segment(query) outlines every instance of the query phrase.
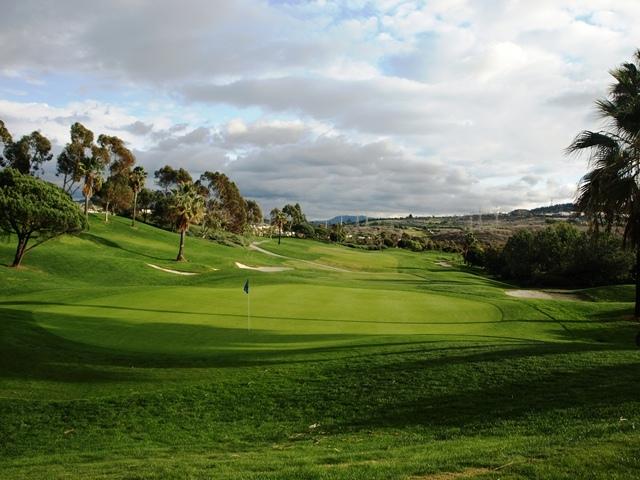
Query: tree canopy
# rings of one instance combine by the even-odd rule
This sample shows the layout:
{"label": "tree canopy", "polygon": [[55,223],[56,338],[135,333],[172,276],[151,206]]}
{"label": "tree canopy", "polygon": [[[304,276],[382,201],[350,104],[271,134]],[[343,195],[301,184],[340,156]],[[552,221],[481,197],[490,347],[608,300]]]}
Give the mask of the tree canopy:
{"label": "tree canopy", "polygon": [[82,177],[82,166],[92,154],[92,148],[94,144],[94,135],[92,131],[88,129],[78,122],[71,125],[70,132],[71,142],[67,144],[58,157],[57,162],[57,176],[63,175],[63,189],[68,192],[73,193],[74,185],[80,181]]}
{"label": "tree canopy", "polygon": [[[49,239],[62,234],[79,232],[85,228],[86,223],[78,207],[62,189],[46,181],[24,174],[13,168],[7,168],[0,172],[0,230],[7,235],[16,234],[18,241],[16,252],[12,266],[19,266],[25,253]],[[33,245],[27,246],[30,240],[36,241]]]}
{"label": "tree canopy", "polygon": [[191,183],[193,180],[189,172],[182,168],[175,169],[169,165],[165,165],[165,166],[155,171],[154,176],[157,183],[167,194],[171,188],[175,188],[184,183]]}
{"label": "tree canopy", "polygon": [[48,161],[52,158],[51,149],[51,143],[47,138],[37,131],[31,133],[22,137],[17,141],[13,141],[10,135],[2,123],[0,127],[0,136],[4,146],[4,156],[0,160],[1,166],[8,166],[17,170],[24,174],[34,174],[42,168],[42,164]]}

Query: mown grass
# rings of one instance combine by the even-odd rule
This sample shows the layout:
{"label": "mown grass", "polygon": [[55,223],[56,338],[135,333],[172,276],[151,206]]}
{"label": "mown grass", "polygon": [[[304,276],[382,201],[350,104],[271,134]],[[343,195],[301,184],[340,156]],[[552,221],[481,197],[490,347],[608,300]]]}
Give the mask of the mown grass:
{"label": "mown grass", "polygon": [[[231,479],[310,478],[390,479],[427,478],[436,473],[459,472],[462,478],[635,478],[640,467],[640,359],[633,341],[638,325],[631,321],[630,286],[581,291],[582,301],[519,300],[504,295],[504,285],[458,268],[455,257],[439,253],[416,254],[397,250],[369,252],[292,239],[265,242],[259,246],[287,258],[187,238],[187,264],[173,263],[178,236],[142,225],[132,230],[125,220],[116,218],[108,226],[93,218],[90,232],[56,240],[29,253],[21,270],[0,267],[0,468],[3,478],[226,478]],[[271,274],[237,269],[235,261],[250,265],[281,265],[294,269]],[[248,277],[251,283],[251,332],[247,331],[247,299],[241,288]],[[147,263],[200,274],[182,277],[150,268]],[[12,244],[2,244],[0,255],[8,263]],[[443,258],[454,267],[439,265]],[[348,271],[325,269],[324,264]]]}

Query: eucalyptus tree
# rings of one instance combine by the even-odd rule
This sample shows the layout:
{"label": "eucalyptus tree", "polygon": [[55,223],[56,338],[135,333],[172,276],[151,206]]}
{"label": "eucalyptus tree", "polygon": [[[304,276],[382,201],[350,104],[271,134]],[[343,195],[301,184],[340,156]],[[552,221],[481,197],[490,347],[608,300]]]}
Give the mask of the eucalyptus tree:
{"label": "eucalyptus tree", "polygon": [[248,222],[254,225],[260,224],[264,221],[262,211],[258,203],[254,200],[246,200],[245,206],[246,204],[247,220]]}
{"label": "eucalyptus tree", "polygon": [[11,137],[3,124],[0,128],[6,132],[1,132],[2,140],[4,144],[4,156],[0,161],[1,166],[8,166],[17,170],[24,174],[35,174],[42,169],[42,164],[52,159],[51,148],[51,142],[39,132],[35,131],[28,135],[22,137],[16,141],[12,141]]}
{"label": "eucalyptus tree", "polygon": [[132,171],[129,176],[129,185],[133,193],[133,201],[132,222],[131,227],[135,226],[136,215],[137,209],[137,205],[138,195],[143,188],[147,177],[147,173],[142,166],[137,166]]}
{"label": "eucalyptus tree", "polygon": [[625,245],[635,249],[636,257],[636,287],[635,316],[640,318],[640,117],[640,50],[636,50],[633,61],[625,63],[610,72],[614,80],[609,89],[609,96],[596,102],[597,110],[605,122],[604,129],[597,131],[581,131],[567,149],[569,153],[588,152],[590,169],[580,182],[576,202],[579,210],[585,213],[589,219],[592,228],[596,233],[601,227],[610,230],[618,225],[622,226]]}
{"label": "eucalyptus tree", "polygon": [[94,143],[94,136],[93,132],[85,127],[81,123],[77,122],[70,127],[70,143],[67,143],[63,150],[59,155],[57,159],[57,169],[56,176],[63,176],[63,189],[73,195],[77,190],[83,177],[83,164],[87,163],[89,158],[93,155]]}
{"label": "eucalyptus tree", "polygon": [[208,199],[207,206],[208,214],[219,219],[222,227],[223,228],[237,234],[243,233],[247,224],[247,203],[241,195],[237,186],[228,176],[223,173],[206,171],[200,176],[199,183],[207,187],[208,195]]}
{"label": "eucalyptus tree", "polygon": [[180,238],[179,251],[175,261],[184,261],[184,239],[190,225],[201,221],[204,214],[204,199],[200,193],[198,187],[192,183],[183,183],[174,191],[171,197],[169,210],[171,218],[173,219],[180,234]]}
{"label": "eucalyptus tree", "polygon": [[129,180],[127,176],[120,174],[108,176],[101,186],[97,194],[103,205],[105,212],[105,223],[108,223],[109,213],[125,210],[131,206],[133,195],[132,189],[129,184]]}
{"label": "eucalyptus tree", "polygon": [[[102,134],[98,138],[97,144],[94,149],[94,154],[103,168],[103,170],[108,168],[109,176],[105,184],[105,191],[103,195],[106,205],[105,219],[108,219],[108,211],[110,205],[119,210],[126,208],[130,205],[133,197],[133,193],[129,184],[129,178],[131,173],[131,169],[135,162],[135,157],[131,151],[126,147],[123,140],[115,136],[111,136]],[[99,185],[94,192],[100,189]]]}
{"label": "eucalyptus tree", "polygon": [[181,184],[194,182],[189,172],[182,168],[176,169],[167,164],[154,172],[154,177],[157,184],[161,187],[165,194],[169,193],[170,189],[179,187]]}

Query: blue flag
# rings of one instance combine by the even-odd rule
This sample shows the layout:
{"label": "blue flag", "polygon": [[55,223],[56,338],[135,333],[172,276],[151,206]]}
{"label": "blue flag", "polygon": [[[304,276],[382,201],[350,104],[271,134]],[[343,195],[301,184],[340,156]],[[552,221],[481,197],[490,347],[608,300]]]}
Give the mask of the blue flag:
{"label": "blue flag", "polygon": [[246,294],[249,294],[249,280],[247,279],[244,285],[243,289]]}

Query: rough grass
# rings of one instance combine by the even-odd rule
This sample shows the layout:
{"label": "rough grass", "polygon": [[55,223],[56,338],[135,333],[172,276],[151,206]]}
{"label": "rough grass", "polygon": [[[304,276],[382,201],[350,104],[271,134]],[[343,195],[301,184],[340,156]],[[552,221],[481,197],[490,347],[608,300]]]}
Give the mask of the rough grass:
{"label": "rough grass", "polygon": [[[370,252],[299,240],[268,241],[260,246],[288,258],[187,238],[187,264],[174,264],[178,236],[140,224],[135,230],[116,217],[107,225],[93,218],[90,231],[77,238],[65,237],[30,252],[21,271],[0,267],[0,467],[3,478],[93,478],[162,479],[166,478],[295,479],[634,478],[640,466],[640,390],[640,360],[633,340],[638,326],[630,320],[632,287],[601,288],[580,292],[591,301],[523,300],[505,296],[505,285],[461,270],[450,254],[396,251]],[[237,270],[234,261],[254,265],[284,265],[295,269],[272,274]],[[251,332],[247,331],[247,299],[241,288],[247,277],[251,283]],[[200,273],[193,276],[180,276],[152,269],[146,263]],[[0,257],[9,263],[13,244],[1,244]],[[308,262],[340,267],[350,273],[325,270]],[[444,258],[453,268],[438,265]]]}

